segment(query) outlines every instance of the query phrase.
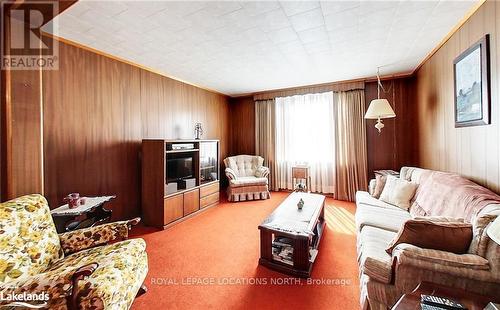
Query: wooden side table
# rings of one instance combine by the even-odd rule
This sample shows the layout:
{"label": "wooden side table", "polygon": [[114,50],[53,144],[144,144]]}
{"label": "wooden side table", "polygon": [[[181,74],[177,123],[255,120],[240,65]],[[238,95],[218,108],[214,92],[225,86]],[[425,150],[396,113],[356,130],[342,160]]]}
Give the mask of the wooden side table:
{"label": "wooden side table", "polygon": [[72,209],[66,204],[50,211],[55,224],[57,232],[61,233],[78,229],[95,226],[101,224],[110,220],[112,214],[111,210],[104,208],[105,203],[116,197],[117,196],[102,196],[98,197],[87,197],[85,204]]}
{"label": "wooden side table", "polygon": [[474,293],[455,288],[448,287],[428,282],[423,282],[418,285],[416,289],[410,293],[404,294],[391,310],[421,310],[421,295],[432,295],[452,299],[461,303],[469,310],[483,310],[486,305],[490,302],[499,302],[500,297],[492,298]]}
{"label": "wooden side table", "polygon": [[306,192],[310,192],[311,179],[309,171],[309,166],[293,166],[292,169],[292,182],[294,190],[295,190],[296,186],[299,182],[301,180],[305,180],[306,188]]}

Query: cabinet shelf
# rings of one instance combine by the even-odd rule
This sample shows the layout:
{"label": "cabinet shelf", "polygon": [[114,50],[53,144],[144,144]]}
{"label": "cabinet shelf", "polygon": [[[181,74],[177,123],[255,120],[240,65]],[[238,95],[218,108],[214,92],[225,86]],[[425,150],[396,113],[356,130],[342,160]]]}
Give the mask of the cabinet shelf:
{"label": "cabinet shelf", "polygon": [[197,152],[200,150],[198,149],[181,149],[179,150],[167,150],[166,152],[167,154],[180,153],[184,153]]}
{"label": "cabinet shelf", "polygon": [[215,166],[207,166],[205,167],[201,167],[200,170],[213,169],[217,167]]}

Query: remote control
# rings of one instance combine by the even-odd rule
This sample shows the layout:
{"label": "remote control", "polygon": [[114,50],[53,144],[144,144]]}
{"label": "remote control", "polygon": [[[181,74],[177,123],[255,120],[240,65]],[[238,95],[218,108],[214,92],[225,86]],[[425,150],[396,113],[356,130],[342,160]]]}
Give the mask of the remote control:
{"label": "remote control", "polygon": [[421,302],[424,304],[437,307],[441,309],[458,310],[462,310],[467,308],[463,306],[463,305],[453,300],[447,298],[430,295],[421,295]]}
{"label": "remote control", "polygon": [[443,308],[430,305],[426,304],[423,304],[422,302],[421,306],[421,310],[443,310]]}

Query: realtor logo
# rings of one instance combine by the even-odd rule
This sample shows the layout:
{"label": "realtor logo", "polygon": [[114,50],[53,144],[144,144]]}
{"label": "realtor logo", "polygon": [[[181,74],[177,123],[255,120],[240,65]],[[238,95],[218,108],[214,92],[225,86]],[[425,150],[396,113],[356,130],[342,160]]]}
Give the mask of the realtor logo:
{"label": "realtor logo", "polygon": [[58,1],[25,1],[20,4],[13,1],[1,1],[1,12],[6,18],[1,27],[1,53],[2,57],[1,66],[2,69],[18,70],[36,70],[40,68],[47,70],[54,70],[58,69],[58,41],[50,37],[42,35],[42,25],[47,33],[54,33],[54,23],[48,23],[58,12]]}

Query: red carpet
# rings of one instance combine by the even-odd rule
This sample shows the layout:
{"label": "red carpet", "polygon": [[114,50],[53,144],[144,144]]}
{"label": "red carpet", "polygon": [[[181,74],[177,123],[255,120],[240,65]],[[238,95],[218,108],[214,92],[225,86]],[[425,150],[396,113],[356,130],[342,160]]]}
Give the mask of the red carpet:
{"label": "red carpet", "polygon": [[278,205],[289,193],[272,193],[272,199],[254,202],[231,203],[225,202],[164,231],[141,227],[134,230],[131,237],[143,237],[146,241],[149,260],[149,271],[146,281],[149,291],[135,300],[132,309],[305,309],[359,309],[359,284],[356,260],[354,218],[355,204],[328,199],[325,214],[327,226],[312,273],[312,278],[317,283],[309,283],[304,278],[300,281],[258,265],[259,254],[259,232],[257,227]]}

